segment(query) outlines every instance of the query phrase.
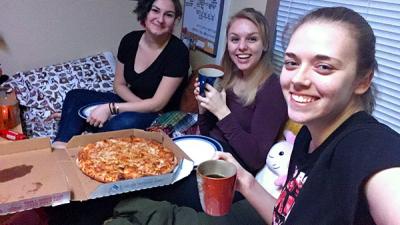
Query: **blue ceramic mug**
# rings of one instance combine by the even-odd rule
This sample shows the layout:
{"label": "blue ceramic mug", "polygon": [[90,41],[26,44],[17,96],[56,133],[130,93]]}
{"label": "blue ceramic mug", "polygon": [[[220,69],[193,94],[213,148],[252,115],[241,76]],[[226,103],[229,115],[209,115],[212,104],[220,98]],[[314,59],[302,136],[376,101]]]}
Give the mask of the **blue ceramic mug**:
{"label": "blue ceramic mug", "polygon": [[200,90],[200,95],[204,97],[205,95],[205,86],[207,83],[213,86],[217,78],[219,78],[223,76],[224,74],[224,72],[218,69],[212,68],[203,68],[198,70],[198,78]]}

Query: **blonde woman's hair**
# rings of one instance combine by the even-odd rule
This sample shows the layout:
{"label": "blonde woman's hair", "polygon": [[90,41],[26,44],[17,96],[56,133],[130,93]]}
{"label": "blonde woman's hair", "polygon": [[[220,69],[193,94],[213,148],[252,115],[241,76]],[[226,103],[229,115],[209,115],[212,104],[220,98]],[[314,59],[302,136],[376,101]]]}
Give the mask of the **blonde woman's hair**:
{"label": "blonde woman's hair", "polygon": [[[273,70],[268,56],[269,44],[269,31],[267,21],[264,15],[252,8],[245,8],[233,15],[227,25],[226,37],[233,22],[237,19],[246,19],[254,23],[257,27],[260,34],[263,47],[263,52],[259,62],[248,79],[246,87],[246,91],[241,93],[237,93],[239,98],[245,106],[249,105],[254,102],[257,92],[259,88],[271,75]],[[228,48],[226,43],[225,49],[221,64],[224,68],[225,74],[221,82],[221,87],[227,89],[232,89],[235,84],[236,83],[241,72],[240,71],[229,56]]]}

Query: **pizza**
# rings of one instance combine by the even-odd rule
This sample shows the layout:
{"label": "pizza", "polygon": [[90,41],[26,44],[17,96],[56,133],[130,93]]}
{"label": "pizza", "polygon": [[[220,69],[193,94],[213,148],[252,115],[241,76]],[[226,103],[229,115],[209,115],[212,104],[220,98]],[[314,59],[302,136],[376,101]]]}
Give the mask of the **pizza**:
{"label": "pizza", "polygon": [[123,138],[113,138],[102,140],[86,145],[78,152],[77,159],[77,165],[84,174],[100,182],[113,182],[121,180],[136,178],[147,176],[159,175],[169,173],[177,166],[177,159],[172,151],[156,141],[148,139],[136,137],[125,137]]}

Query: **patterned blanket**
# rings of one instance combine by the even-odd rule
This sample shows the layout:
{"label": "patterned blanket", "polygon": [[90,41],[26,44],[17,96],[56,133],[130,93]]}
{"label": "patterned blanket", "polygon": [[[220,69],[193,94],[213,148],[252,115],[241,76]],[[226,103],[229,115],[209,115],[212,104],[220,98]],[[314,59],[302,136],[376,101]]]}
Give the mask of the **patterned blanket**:
{"label": "patterned blanket", "polygon": [[113,91],[112,84],[114,79],[115,65],[115,61],[111,52],[105,52],[95,55],[73,60],[66,62],[47,66],[23,72],[19,72],[11,76],[9,80],[4,85],[14,88],[22,110],[22,116],[23,126],[26,133],[30,138],[47,136],[54,138],[58,128],[58,122],[56,119],[61,111],[63,101],[67,92],[73,89],[87,89],[106,92]]}

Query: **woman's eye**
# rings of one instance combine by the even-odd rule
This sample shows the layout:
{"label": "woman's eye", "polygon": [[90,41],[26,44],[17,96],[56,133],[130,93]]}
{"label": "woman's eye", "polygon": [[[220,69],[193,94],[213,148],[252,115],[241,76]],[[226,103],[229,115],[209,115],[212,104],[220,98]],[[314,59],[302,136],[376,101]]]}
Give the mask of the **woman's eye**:
{"label": "woman's eye", "polygon": [[317,72],[323,74],[328,74],[332,72],[333,68],[332,66],[324,64],[318,64],[316,67]]}
{"label": "woman's eye", "polygon": [[258,38],[256,37],[249,37],[248,40],[249,42],[253,43],[258,41]]}
{"label": "woman's eye", "polygon": [[290,70],[292,70],[296,68],[298,64],[293,60],[286,60],[285,59],[284,64],[285,69]]}
{"label": "woman's eye", "polygon": [[175,14],[173,13],[167,13],[166,16],[171,18],[175,18]]}
{"label": "woman's eye", "polygon": [[233,37],[231,37],[230,40],[231,42],[235,43],[239,41],[239,38]]}
{"label": "woman's eye", "polygon": [[157,13],[159,12],[159,10],[155,8],[152,8],[151,11]]}

